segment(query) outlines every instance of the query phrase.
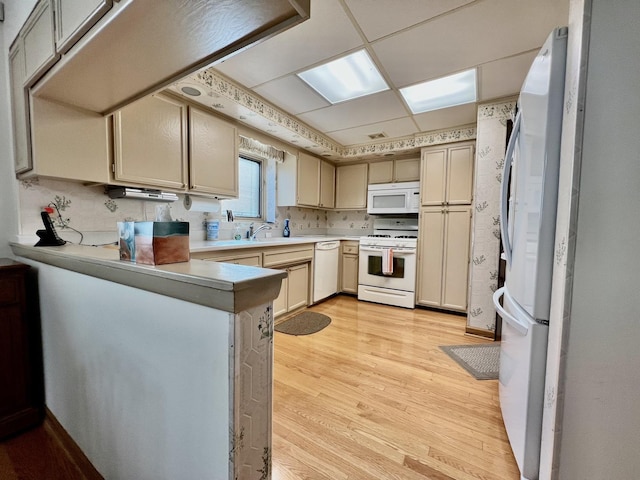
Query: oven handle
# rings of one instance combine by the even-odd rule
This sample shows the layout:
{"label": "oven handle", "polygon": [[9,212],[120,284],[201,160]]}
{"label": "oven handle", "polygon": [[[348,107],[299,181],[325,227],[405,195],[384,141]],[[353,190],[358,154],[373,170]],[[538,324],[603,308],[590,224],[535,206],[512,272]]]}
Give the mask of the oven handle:
{"label": "oven handle", "polygon": [[[398,256],[407,255],[411,255],[416,254],[416,249],[397,249],[392,247],[388,247],[393,249],[393,254]],[[366,247],[360,246],[360,251],[369,252],[382,253],[382,250],[386,247]]]}

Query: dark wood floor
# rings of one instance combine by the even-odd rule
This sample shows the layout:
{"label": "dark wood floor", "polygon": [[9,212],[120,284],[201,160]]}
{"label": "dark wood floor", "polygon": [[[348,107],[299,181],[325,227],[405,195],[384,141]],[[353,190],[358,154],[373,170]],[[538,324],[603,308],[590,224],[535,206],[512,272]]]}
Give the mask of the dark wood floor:
{"label": "dark wood floor", "polygon": [[66,454],[66,452],[51,433],[48,428],[43,425],[16,436],[0,442],[0,480],[84,480],[85,478],[77,467]]}

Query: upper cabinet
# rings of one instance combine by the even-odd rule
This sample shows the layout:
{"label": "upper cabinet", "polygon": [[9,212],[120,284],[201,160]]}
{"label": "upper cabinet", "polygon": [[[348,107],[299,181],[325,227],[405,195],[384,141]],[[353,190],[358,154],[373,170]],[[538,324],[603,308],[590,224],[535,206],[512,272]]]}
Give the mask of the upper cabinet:
{"label": "upper cabinet", "polygon": [[56,45],[58,53],[62,54],[69,50],[112,6],[112,0],[55,0],[56,22]]}
{"label": "upper cabinet", "polygon": [[155,187],[218,196],[223,198],[238,197],[238,136],[236,126],[199,108],[188,106],[178,98],[157,93],[137,101],[114,114],[114,152],[113,183]]}
{"label": "upper cabinet", "polygon": [[300,151],[298,155],[296,176],[297,204],[300,205],[315,207],[320,205],[320,159]]}
{"label": "upper cabinet", "polygon": [[185,189],[187,180],[187,108],[185,104],[163,95],[154,95],[144,98],[116,112],[114,116],[114,181],[164,188]]}
{"label": "upper cabinet", "polygon": [[198,108],[189,106],[189,189],[194,192],[219,195],[229,197],[238,197],[238,132],[235,126],[218,117]]}
{"label": "upper cabinet", "polygon": [[122,0],[115,2],[95,0],[46,0],[50,4],[55,1],[58,27],[59,50],[65,53],[33,89],[35,95],[103,114],[112,113],[137,99],[142,98],[186,76],[262,39],[280,32],[309,18],[310,0],[271,0],[265,3],[252,0],[209,0],[205,2],[138,0]]}
{"label": "upper cabinet", "polygon": [[326,161],[322,160],[320,166],[320,202],[319,206],[323,208],[334,208],[335,204],[335,185],[336,167],[332,164]]}
{"label": "upper cabinet", "polygon": [[336,196],[335,209],[366,209],[367,205],[368,167],[368,163],[356,164],[336,167]]}
{"label": "upper cabinet", "polygon": [[56,51],[55,38],[53,0],[45,0],[38,3],[29,17],[18,37],[16,41],[23,43],[25,62],[25,86],[30,86],[38,80],[42,74],[58,60],[59,56]]}
{"label": "upper cabinet", "polygon": [[27,171],[32,168],[30,149],[28,108],[28,90],[24,86],[26,75],[24,51],[24,45],[20,42],[15,42],[12,46],[9,52],[10,88],[13,131],[15,172],[19,173]]}
{"label": "upper cabinet", "polygon": [[308,154],[303,151],[299,151],[297,159],[290,159],[278,165],[278,183],[277,202],[278,206],[302,206],[316,208],[334,208],[335,167],[330,163]]}
{"label": "upper cabinet", "polygon": [[112,151],[111,119],[96,113],[78,109],[39,98],[31,97],[31,139],[33,154],[33,168],[21,176],[34,175],[105,184],[109,182]]}
{"label": "upper cabinet", "polygon": [[394,183],[399,182],[420,181],[420,158],[405,159],[391,160],[369,163],[368,184]]}
{"label": "upper cabinet", "polygon": [[421,202],[422,206],[445,205],[466,205],[471,203],[473,186],[474,142],[465,142],[448,146],[429,147],[422,150],[421,184]]}

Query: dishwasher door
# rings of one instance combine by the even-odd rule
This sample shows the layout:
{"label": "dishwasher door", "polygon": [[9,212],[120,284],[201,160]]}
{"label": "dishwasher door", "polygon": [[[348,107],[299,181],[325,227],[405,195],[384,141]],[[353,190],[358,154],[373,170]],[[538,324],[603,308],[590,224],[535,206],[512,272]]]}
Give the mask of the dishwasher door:
{"label": "dishwasher door", "polygon": [[315,244],[313,291],[313,304],[338,292],[338,272],[340,245],[340,241],[328,241],[326,242],[320,242]]}

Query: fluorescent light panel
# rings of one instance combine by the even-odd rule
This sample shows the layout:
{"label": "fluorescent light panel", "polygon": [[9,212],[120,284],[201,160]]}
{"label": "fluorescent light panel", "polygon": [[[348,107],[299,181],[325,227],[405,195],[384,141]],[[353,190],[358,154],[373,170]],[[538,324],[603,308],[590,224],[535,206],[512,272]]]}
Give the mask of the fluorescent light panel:
{"label": "fluorescent light panel", "polygon": [[416,114],[473,102],[475,102],[477,97],[476,80],[476,69],[472,69],[463,72],[438,79],[425,82],[415,85],[409,87],[401,88],[400,91],[412,112]]}
{"label": "fluorescent light panel", "polygon": [[361,50],[328,63],[297,74],[298,76],[328,101],[333,104],[390,89],[365,50]]}

